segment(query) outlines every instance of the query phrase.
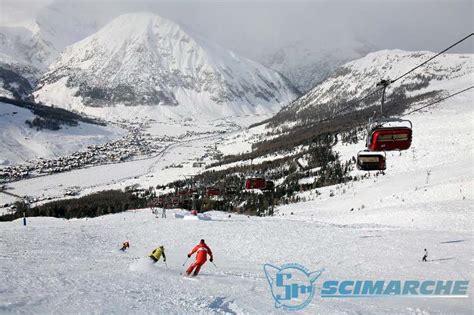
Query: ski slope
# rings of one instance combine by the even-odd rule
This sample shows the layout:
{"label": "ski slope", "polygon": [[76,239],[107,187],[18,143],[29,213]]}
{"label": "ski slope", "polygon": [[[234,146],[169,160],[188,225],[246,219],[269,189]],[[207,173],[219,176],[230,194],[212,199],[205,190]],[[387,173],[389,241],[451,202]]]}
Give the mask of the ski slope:
{"label": "ski slope", "polygon": [[[297,261],[313,271],[324,266],[326,270],[321,280],[354,278],[361,279],[472,279],[472,232],[421,230],[399,227],[394,220],[391,225],[369,223],[338,225],[326,224],[315,221],[274,218],[259,218],[234,215],[230,218],[217,212],[210,213],[212,221],[174,219],[168,210],[168,219],[158,219],[147,209],[86,220],[65,220],[50,218],[30,218],[27,227],[22,226],[20,220],[1,224],[0,289],[2,293],[0,312],[55,313],[167,313],[175,314],[206,313],[252,314],[277,312],[263,270],[263,263],[279,264]],[[472,308],[472,299],[323,299],[316,297],[301,313],[370,313],[395,312],[400,313],[449,312],[468,313]],[[187,279],[179,274],[186,268],[182,266],[188,252],[201,238],[205,238],[214,253],[216,267],[207,262],[197,278]],[[168,267],[161,262],[152,266],[146,257],[152,249],[161,244],[165,245]],[[428,263],[419,262],[424,246],[429,248],[432,261]],[[124,240],[129,240],[132,248],[123,254],[118,248]]]}

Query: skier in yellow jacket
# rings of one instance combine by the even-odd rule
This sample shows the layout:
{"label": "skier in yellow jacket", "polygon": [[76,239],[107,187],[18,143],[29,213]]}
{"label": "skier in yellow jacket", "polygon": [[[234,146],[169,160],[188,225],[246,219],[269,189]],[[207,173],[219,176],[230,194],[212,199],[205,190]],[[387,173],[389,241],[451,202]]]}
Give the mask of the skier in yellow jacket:
{"label": "skier in yellow jacket", "polygon": [[163,256],[163,261],[166,262],[166,258],[164,246],[162,244],[161,246],[154,249],[149,256],[155,263],[159,261],[160,257]]}

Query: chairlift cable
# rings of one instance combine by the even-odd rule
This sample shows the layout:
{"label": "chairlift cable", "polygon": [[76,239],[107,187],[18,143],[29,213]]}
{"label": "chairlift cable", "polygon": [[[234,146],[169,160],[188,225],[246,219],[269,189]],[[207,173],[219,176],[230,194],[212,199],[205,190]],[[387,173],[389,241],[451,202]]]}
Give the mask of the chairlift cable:
{"label": "chairlift cable", "polygon": [[[396,82],[402,78],[406,76],[415,70],[421,67],[439,56],[474,35],[474,33],[470,33],[470,34],[461,39],[443,50],[410,70],[393,80],[389,80],[390,84]],[[317,122],[318,123],[324,122],[332,119],[342,112],[353,106],[384,89],[385,87],[383,84],[381,87],[371,92],[362,98],[346,102],[347,106],[344,107],[337,111],[329,117],[323,119]]]}
{"label": "chairlift cable", "polygon": [[427,60],[418,65],[395,79],[390,81],[390,83],[394,83],[407,75],[420,67],[424,65],[432,60],[436,58],[445,52],[456,46],[462,42],[466,40],[470,37],[474,35],[474,33],[470,33],[470,34],[466,36],[460,40],[448,47],[442,51],[433,56]]}
{"label": "chairlift cable", "polygon": [[445,97],[437,100],[421,107],[404,114],[398,117],[403,117],[418,111],[430,106],[434,105],[445,100],[460,94],[474,88],[474,85],[467,88]]}

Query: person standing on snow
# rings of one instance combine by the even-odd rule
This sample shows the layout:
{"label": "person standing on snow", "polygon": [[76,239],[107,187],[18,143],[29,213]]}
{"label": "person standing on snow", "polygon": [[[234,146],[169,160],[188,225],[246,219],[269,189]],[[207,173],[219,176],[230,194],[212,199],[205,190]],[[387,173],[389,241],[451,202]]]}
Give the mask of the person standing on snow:
{"label": "person standing on snow", "polygon": [[154,263],[158,262],[161,256],[163,256],[163,261],[166,262],[166,258],[164,246],[162,244],[161,246],[154,249],[149,256],[154,262]]}
{"label": "person standing on snow", "polygon": [[163,208],[162,213],[162,218],[166,218],[166,208]]}
{"label": "person standing on snow", "polygon": [[127,241],[125,241],[122,246],[123,247],[119,249],[123,251],[124,251],[128,248],[130,247],[129,242]]}
{"label": "person standing on snow", "polygon": [[426,248],[424,250],[424,255],[422,259],[423,262],[427,262],[428,252]]}
{"label": "person standing on snow", "polygon": [[204,240],[205,239],[201,239],[200,243],[196,246],[193,249],[187,256],[190,257],[195,253],[196,253],[196,259],[189,267],[186,271],[186,274],[189,276],[193,271],[194,270],[193,276],[197,276],[202,266],[207,260],[207,255],[211,256],[210,257],[210,261],[213,262],[213,255],[211,250],[207,245]]}

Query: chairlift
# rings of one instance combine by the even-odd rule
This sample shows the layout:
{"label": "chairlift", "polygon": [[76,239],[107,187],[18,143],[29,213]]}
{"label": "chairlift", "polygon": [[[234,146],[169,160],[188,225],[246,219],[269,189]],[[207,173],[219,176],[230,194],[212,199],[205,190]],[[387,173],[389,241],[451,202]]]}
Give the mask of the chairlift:
{"label": "chairlift", "polygon": [[265,187],[265,182],[266,182],[264,178],[247,178],[245,184],[245,189],[264,189]]}
{"label": "chairlift", "polygon": [[221,192],[219,188],[212,187],[208,187],[206,190],[206,195],[209,197],[220,196],[221,194]]}
{"label": "chairlift", "polygon": [[367,142],[367,149],[374,152],[379,151],[383,151],[406,150],[410,148],[412,140],[412,121],[392,118],[390,119],[378,120],[369,127]]}
{"label": "chairlift", "polygon": [[259,178],[247,178],[245,184],[245,189],[252,189],[267,190],[271,190],[275,187],[273,181],[258,177]]}
{"label": "chairlift", "polygon": [[373,152],[365,150],[361,151],[357,154],[357,169],[365,171],[369,171],[384,170],[386,169],[386,156],[385,152]]}

